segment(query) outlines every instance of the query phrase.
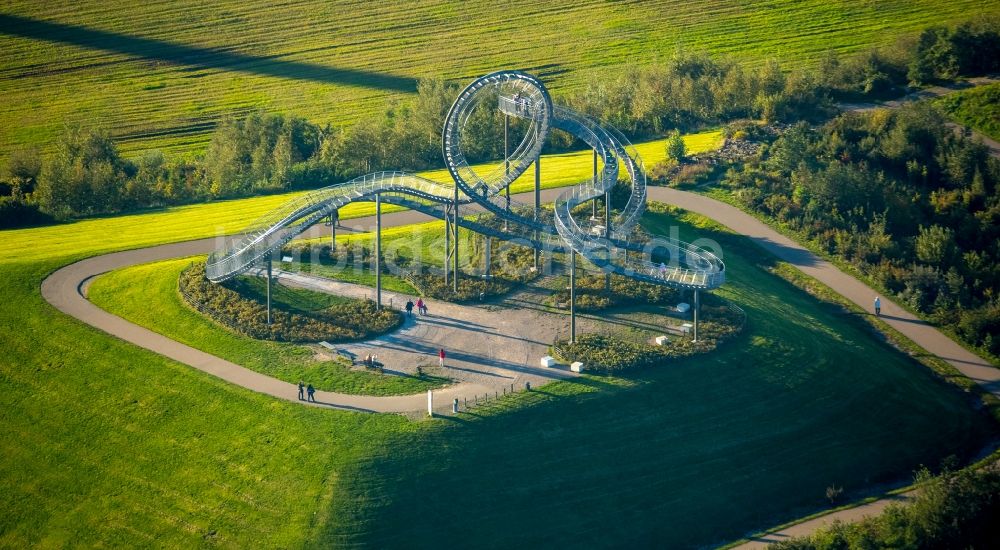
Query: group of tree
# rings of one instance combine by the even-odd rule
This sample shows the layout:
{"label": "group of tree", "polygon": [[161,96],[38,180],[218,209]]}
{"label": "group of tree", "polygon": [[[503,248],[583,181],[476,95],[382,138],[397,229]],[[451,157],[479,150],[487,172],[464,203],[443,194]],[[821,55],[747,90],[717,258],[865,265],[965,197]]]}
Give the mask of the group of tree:
{"label": "group of tree", "polygon": [[[376,170],[441,168],[441,130],[446,113],[457,92],[457,86],[436,78],[419,82],[417,96],[405,101],[393,100],[382,114],[339,129],[277,114],[253,113],[242,119],[226,119],[216,127],[207,150],[194,158],[169,159],[156,150],[130,160],[123,157],[106,131],[70,127],[43,161],[36,150],[26,149],[12,154],[0,183],[0,228],[27,225],[58,219],[328,185]],[[600,120],[611,123],[635,139],[742,118],[757,118],[772,121],[823,121],[834,114],[834,100],[898,92],[899,86],[1000,69],[1000,37],[995,23],[978,22],[952,28],[936,27],[889,47],[842,59],[831,54],[814,69],[787,72],[774,60],[751,69],[735,61],[696,53],[679,53],[664,62],[644,67],[627,67],[614,76],[602,71],[582,89],[556,99]],[[503,153],[503,117],[495,108],[478,109],[463,127],[463,145],[470,160],[498,159]],[[552,132],[546,148],[548,152],[582,146],[562,132]]]}
{"label": "group of tree", "polygon": [[724,180],[744,206],[765,214],[798,231],[827,252],[848,261],[914,309],[955,330],[965,340],[1000,356],[1000,223],[1000,161],[990,156],[985,146],[956,134],[929,104],[915,104],[904,109],[845,114],[814,130],[803,123],[793,126],[754,159],[729,171]]}
{"label": "group of tree", "polygon": [[772,547],[778,550],[868,549],[881,548],[916,549],[959,548],[993,548],[1000,539],[1000,522],[995,521],[1000,515],[1000,471],[992,466],[981,470],[969,469],[959,471],[947,470],[937,477],[932,477],[926,469],[918,473],[916,480],[921,486],[912,503],[892,505],[881,514],[855,523],[834,523],[809,536],[781,542]]}

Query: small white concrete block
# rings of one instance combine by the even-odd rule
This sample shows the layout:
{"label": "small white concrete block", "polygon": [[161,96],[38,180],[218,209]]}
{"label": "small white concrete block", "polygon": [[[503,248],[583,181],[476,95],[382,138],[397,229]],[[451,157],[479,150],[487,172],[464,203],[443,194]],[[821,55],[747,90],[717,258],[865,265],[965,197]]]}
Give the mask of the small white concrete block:
{"label": "small white concrete block", "polygon": [[662,335],[655,338],[655,343],[660,346],[668,345],[669,341],[669,340],[667,336],[666,335]]}
{"label": "small white concrete block", "polygon": [[681,326],[681,330],[686,333],[691,332],[694,326],[690,323],[683,323]]}
{"label": "small white concrete block", "polygon": [[570,368],[572,372],[580,373],[584,371],[584,364],[581,362],[575,362],[571,363]]}
{"label": "small white concrete block", "polygon": [[556,361],[553,357],[549,356],[545,356],[541,358],[540,363],[542,367],[552,367],[556,365]]}
{"label": "small white concrete block", "polygon": [[682,302],[683,303],[678,303],[676,307],[676,310],[681,313],[685,313],[690,310],[690,304]]}
{"label": "small white concrete block", "polygon": [[281,261],[286,263],[290,263],[293,262],[293,257],[289,256],[283,256]]}

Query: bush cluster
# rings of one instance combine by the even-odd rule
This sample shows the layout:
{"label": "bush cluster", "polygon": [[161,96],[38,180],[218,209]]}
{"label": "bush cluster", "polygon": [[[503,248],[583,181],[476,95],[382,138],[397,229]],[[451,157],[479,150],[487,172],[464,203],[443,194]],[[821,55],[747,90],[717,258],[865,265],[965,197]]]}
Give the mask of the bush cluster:
{"label": "bush cluster", "polygon": [[1000,472],[995,465],[981,470],[946,471],[935,478],[925,469],[918,473],[916,481],[924,484],[910,505],[891,505],[880,515],[852,523],[837,522],[820,530],[808,537],[779,542],[773,548],[781,550],[896,548],[992,548],[1000,538],[1000,522],[995,521],[1000,515]]}
{"label": "bush cluster", "polygon": [[954,134],[940,113],[926,103],[895,110],[843,115],[816,129],[801,125],[792,126],[754,159],[730,169],[724,181],[737,201],[804,235],[819,248],[854,265],[910,307],[951,328],[968,343],[1000,356],[1000,248],[1000,164],[984,146]]}
{"label": "bush cluster", "polygon": [[445,284],[444,277],[440,275],[424,272],[411,275],[408,279],[420,292],[423,296],[439,300],[457,303],[480,300],[481,295],[484,299],[505,294],[513,288],[514,281],[499,277],[493,277],[489,279],[465,275],[460,276],[458,280],[458,291],[456,292],[451,281]]}
{"label": "bush cluster", "polygon": [[[679,302],[681,295],[680,291],[664,286],[638,281],[616,274],[611,274],[611,289],[609,294],[605,289],[605,274],[588,274],[576,279],[576,307],[581,311],[598,311],[612,307],[617,307],[644,304],[670,304]],[[568,289],[561,289],[553,294],[552,300],[556,303],[568,303],[570,298]]]}
{"label": "bush cluster", "polygon": [[745,321],[744,313],[728,307],[720,299],[711,297],[718,305],[702,305],[701,316],[707,320],[699,323],[699,342],[693,342],[688,338],[674,338],[667,347],[631,341],[609,334],[589,334],[578,337],[574,344],[562,339],[556,341],[554,347],[563,360],[569,362],[582,361],[589,371],[605,374],[618,373],[660,365],[665,362],[713,350],[721,343],[742,331]]}
{"label": "bush cluster", "polygon": [[396,328],[402,321],[401,313],[385,308],[379,311],[371,300],[348,300],[317,311],[305,312],[292,310],[272,304],[272,325],[266,324],[266,304],[251,292],[238,279],[221,284],[214,284],[206,279],[204,265],[199,263],[184,271],[179,278],[179,291],[188,304],[220,323],[251,337],[259,339],[290,342],[345,341],[369,338]]}

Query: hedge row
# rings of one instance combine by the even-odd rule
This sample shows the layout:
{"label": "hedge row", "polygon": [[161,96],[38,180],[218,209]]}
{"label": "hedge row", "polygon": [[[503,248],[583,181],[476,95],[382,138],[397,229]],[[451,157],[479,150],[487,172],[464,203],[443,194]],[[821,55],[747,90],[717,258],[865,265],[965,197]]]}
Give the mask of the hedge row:
{"label": "hedge row", "polygon": [[384,308],[379,311],[372,300],[348,300],[314,312],[304,312],[287,309],[272,303],[272,325],[267,325],[266,303],[257,297],[245,296],[233,289],[237,282],[214,284],[206,279],[204,265],[196,264],[182,273],[179,280],[179,291],[187,303],[216,321],[248,336],[259,339],[290,342],[345,341],[370,338],[396,328],[403,321],[399,312]]}

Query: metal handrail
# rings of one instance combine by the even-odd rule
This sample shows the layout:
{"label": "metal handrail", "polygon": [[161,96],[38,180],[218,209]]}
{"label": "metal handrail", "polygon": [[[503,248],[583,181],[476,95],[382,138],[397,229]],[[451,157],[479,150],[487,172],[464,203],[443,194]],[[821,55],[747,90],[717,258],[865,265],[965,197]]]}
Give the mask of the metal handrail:
{"label": "metal handrail", "polygon": [[[245,272],[335,210],[351,202],[371,200],[379,194],[397,203],[444,219],[443,205],[456,203],[456,185],[459,205],[474,203],[506,223],[504,230],[484,222],[483,218],[459,218],[457,224],[501,239],[519,239],[555,250],[574,250],[596,265],[636,279],[680,288],[716,288],[725,281],[725,264],[712,253],[680,241],[667,239],[667,244],[678,251],[677,264],[669,266],[634,257],[617,258],[619,251],[641,249],[630,237],[646,206],[646,178],[642,159],[631,143],[617,130],[564,107],[553,105],[546,87],[534,77],[517,71],[498,71],[475,80],[460,93],[445,119],[441,149],[454,186],[398,171],[375,172],[297,196],[253,221],[242,233],[211,254],[206,262],[206,274],[211,281],[220,282]],[[605,163],[597,178],[568,188],[556,199],[552,224],[536,219],[533,207],[505,197],[501,194],[538,159],[550,128],[565,130],[588,144]],[[461,130],[473,112],[487,96],[482,91],[496,92],[497,108],[508,115],[528,121],[528,132],[502,165],[482,176],[474,172],[461,149]],[[594,235],[594,224],[581,226],[571,213],[575,207],[610,192],[622,171],[630,183],[630,197],[624,209],[616,215],[608,235]]]}

